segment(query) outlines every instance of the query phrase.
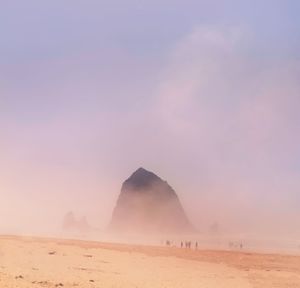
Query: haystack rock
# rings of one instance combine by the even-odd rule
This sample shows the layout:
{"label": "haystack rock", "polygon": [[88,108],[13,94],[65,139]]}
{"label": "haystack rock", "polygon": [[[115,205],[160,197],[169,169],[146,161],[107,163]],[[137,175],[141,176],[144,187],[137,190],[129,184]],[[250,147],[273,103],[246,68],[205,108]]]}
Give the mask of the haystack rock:
{"label": "haystack rock", "polygon": [[139,168],[123,183],[117,203],[112,216],[111,222],[109,227],[111,231],[119,233],[184,233],[192,231],[192,227],[186,215],[177,195],[171,186],[153,173],[148,171],[143,168]]}

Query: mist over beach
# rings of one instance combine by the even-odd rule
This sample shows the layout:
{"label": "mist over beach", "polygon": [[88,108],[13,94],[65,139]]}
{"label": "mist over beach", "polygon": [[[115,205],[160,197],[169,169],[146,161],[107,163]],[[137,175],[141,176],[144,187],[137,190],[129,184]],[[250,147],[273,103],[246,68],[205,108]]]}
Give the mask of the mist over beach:
{"label": "mist over beach", "polygon": [[[102,271],[105,287],[194,287],[199,283],[207,287],[298,287],[300,282],[299,270],[300,236],[300,81],[300,2],[290,0],[242,1],[235,0],[141,1],[136,0],[116,1],[17,1],[1,1],[0,12],[0,287],[74,287],[100,287]],[[141,267],[136,276],[128,267],[132,261]],[[174,274],[183,275],[180,279],[171,279]],[[146,273],[154,265],[156,273]]]}

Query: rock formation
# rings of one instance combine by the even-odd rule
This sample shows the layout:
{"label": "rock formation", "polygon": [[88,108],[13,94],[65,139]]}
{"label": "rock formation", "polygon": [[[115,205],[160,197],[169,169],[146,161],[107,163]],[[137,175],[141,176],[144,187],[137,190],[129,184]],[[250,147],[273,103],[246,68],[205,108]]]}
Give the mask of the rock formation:
{"label": "rock formation", "polygon": [[177,195],[170,185],[153,173],[141,168],[139,168],[124,182],[112,216],[111,222],[109,226],[110,230],[119,233],[127,232],[140,233],[183,233],[192,231],[192,227],[185,213]]}
{"label": "rock formation", "polygon": [[66,231],[74,232],[85,233],[89,231],[91,229],[86,219],[86,217],[81,217],[81,218],[77,220],[73,212],[68,212],[65,216],[63,220],[63,230]]}

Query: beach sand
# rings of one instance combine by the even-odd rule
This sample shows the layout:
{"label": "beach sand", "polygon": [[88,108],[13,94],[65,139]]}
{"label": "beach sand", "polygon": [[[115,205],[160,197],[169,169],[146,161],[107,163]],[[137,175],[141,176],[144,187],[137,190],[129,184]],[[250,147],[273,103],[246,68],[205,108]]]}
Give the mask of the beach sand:
{"label": "beach sand", "polygon": [[246,288],[250,287],[273,288],[300,288],[300,256],[233,252],[227,251],[189,250],[171,247],[162,247],[112,244],[73,240],[65,240],[23,237],[1,236],[0,241],[0,288],[50,287],[67,287],[140,288],[174,288],[178,287],[191,288],[205,287],[210,288]]}

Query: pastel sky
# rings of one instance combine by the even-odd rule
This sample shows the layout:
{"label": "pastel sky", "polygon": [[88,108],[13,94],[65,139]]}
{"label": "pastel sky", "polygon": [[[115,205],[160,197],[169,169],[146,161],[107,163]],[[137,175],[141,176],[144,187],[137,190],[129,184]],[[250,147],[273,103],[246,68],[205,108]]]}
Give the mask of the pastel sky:
{"label": "pastel sky", "polygon": [[108,222],[122,183],[134,170],[141,166],[154,172],[170,183],[177,192],[192,221],[201,231],[217,220],[225,231],[273,231],[300,234],[300,17],[300,2],[296,0],[234,1],[170,1],[145,0],[107,1],[69,1],[65,0],[37,1],[0,0],[0,233],[51,233],[60,229],[62,216],[71,209],[78,215],[86,215],[92,225],[103,228]]}

